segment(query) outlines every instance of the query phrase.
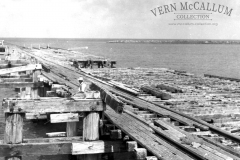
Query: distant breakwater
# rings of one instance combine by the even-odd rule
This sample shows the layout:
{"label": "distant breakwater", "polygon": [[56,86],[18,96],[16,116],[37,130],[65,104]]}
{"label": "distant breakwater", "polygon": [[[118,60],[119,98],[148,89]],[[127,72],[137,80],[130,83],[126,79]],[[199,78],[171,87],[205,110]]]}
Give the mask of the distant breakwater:
{"label": "distant breakwater", "polygon": [[240,44],[240,41],[234,40],[111,40],[113,41],[108,41],[108,43],[145,43],[162,44]]}

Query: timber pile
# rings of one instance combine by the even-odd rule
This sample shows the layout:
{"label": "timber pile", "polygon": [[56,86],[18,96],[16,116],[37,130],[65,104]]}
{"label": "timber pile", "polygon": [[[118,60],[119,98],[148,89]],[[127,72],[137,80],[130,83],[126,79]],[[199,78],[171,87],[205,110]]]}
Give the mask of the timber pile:
{"label": "timber pile", "polygon": [[240,114],[239,113],[240,99],[239,95],[240,89],[240,82],[232,80],[228,80],[216,78],[212,78],[199,76],[194,76],[191,74],[184,74],[181,72],[167,69],[163,68],[152,68],[154,69],[142,68],[129,69],[127,68],[116,68],[114,69],[105,69],[85,70],[86,72],[90,72],[92,75],[113,80],[133,87],[139,89],[144,86],[154,86],[161,91],[170,95],[171,95],[172,99],[164,101],[151,94],[142,93],[138,96],[147,100],[157,102],[167,107],[172,108],[183,113],[199,118],[223,128],[230,132],[233,131],[236,135],[240,135],[240,132],[234,131],[239,129]]}
{"label": "timber pile", "polygon": [[157,98],[161,98],[163,100],[167,100],[171,99],[171,95],[167,94],[167,93],[156,89],[148,86],[142,86],[141,88],[144,92],[149,93],[157,97]]}

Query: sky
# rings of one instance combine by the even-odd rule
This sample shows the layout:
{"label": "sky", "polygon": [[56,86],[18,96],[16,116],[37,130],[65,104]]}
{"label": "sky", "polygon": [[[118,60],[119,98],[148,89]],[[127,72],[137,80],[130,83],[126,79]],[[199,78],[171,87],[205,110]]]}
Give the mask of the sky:
{"label": "sky", "polygon": [[[212,19],[211,23],[217,23],[217,25],[176,25],[178,23],[190,22],[195,23],[196,21],[173,21],[176,16],[174,13],[167,13],[155,16],[151,11],[153,9],[157,7],[174,3],[178,4],[181,2],[193,3],[197,1],[191,0],[186,1],[182,0],[0,0],[0,37],[18,37],[41,38],[125,38],[168,39],[240,39],[240,0],[198,0],[198,2],[205,2],[221,4],[233,9],[231,16],[218,13],[212,13],[211,16]],[[199,22],[205,23],[207,21],[197,21]],[[175,23],[175,25],[170,25],[170,24]]]}

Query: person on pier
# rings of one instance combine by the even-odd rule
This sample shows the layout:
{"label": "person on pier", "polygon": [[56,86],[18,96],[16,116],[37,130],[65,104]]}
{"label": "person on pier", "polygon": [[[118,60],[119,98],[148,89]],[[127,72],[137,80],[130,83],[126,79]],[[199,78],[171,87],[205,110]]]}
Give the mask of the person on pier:
{"label": "person on pier", "polygon": [[83,82],[83,77],[80,77],[77,79],[79,83],[78,92],[72,95],[72,97],[77,97],[78,98],[85,99],[86,98],[87,84]]}
{"label": "person on pier", "polygon": [[79,83],[79,90],[78,88],[79,93],[84,93],[86,91],[87,85],[87,84],[83,82],[83,77],[79,77],[78,79]]}
{"label": "person on pier", "polygon": [[83,99],[87,99],[100,98],[100,93],[99,91],[91,90],[93,89],[89,86],[92,84],[85,83],[83,79],[83,77],[79,77],[78,79],[79,85],[78,92],[71,96],[73,97]]}

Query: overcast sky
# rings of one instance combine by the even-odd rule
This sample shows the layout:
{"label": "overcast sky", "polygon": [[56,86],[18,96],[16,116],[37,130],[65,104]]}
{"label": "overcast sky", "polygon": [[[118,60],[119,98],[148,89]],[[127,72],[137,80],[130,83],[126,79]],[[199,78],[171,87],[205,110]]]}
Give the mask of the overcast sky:
{"label": "overcast sky", "polygon": [[[217,13],[211,15],[214,22],[218,23],[218,26],[204,26],[190,25],[174,26],[168,24],[174,22],[175,14],[169,13],[159,16],[154,16],[150,10],[166,4],[184,2],[179,0],[96,0],[0,0],[0,37],[13,37],[66,38],[136,38],[177,39],[191,39],[240,39],[240,0],[209,0],[204,2],[213,2],[219,4],[225,5],[233,9],[231,17]],[[195,1],[187,1],[190,2],[197,2]]]}

